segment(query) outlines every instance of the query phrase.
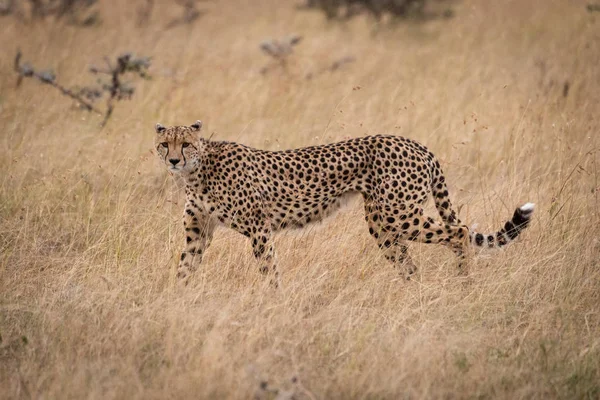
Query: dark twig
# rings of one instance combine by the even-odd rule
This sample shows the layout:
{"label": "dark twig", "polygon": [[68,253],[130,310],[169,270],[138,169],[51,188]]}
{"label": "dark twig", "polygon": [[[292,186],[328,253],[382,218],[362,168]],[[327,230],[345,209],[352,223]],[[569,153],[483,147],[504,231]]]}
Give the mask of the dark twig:
{"label": "dark twig", "polygon": [[353,56],[345,56],[336,60],[330,65],[315,72],[311,72],[306,75],[306,79],[311,79],[326,72],[332,72],[336,71],[345,65],[356,61],[356,58]]}
{"label": "dark twig", "polygon": [[[272,62],[261,68],[260,73],[265,74],[278,67],[286,71],[290,57],[294,54],[294,48],[302,41],[303,37],[299,35],[293,35],[279,39],[268,39],[260,43],[260,49],[273,60]],[[356,60],[355,56],[345,56],[335,60],[332,64],[313,72],[306,74],[306,79],[311,79],[325,72],[332,72],[338,70],[343,66]]]}
{"label": "dark twig", "polygon": [[104,126],[112,114],[114,107],[114,102],[119,100],[130,99],[134,92],[134,88],[128,85],[122,81],[123,75],[129,72],[135,73],[145,80],[149,78],[147,71],[150,66],[150,59],[145,57],[136,58],[130,53],[125,53],[117,58],[116,65],[113,67],[107,57],[104,58],[109,70],[102,70],[92,66],[89,71],[96,74],[107,74],[111,76],[110,84],[103,86],[103,90],[107,91],[109,95],[107,102],[107,109],[101,125]]}
{"label": "dark twig", "polygon": [[428,11],[428,7],[436,3],[441,4],[448,0],[306,0],[304,3],[297,6],[298,9],[317,9],[323,12],[328,20],[346,20],[361,14],[367,14],[372,16],[380,22],[387,14],[395,19],[404,19],[411,18],[424,20],[435,18],[450,18],[453,14],[452,10],[447,8],[442,12],[434,12]]}
{"label": "dark twig", "polygon": [[590,3],[588,4],[587,5],[587,11],[591,13],[594,12],[600,12],[600,3]]}
{"label": "dark twig", "polygon": [[[18,75],[17,86],[20,85],[24,77],[33,77],[37,79],[41,82],[52,86],[56,88],[66,95],[76,100],[85,109],[104,116],[101,126],[105,125],[112,114],[115,106],[115,102],[130,99],[134,93],[135,89],[122,79],[125,74],[132,73],[137,75],[144,79],[149,79],[148,70],[150,66],[150,59],[146,57],[136,57],[131,53],[126,53],[118,57],[114,66],[107,57],[103,58],[108,68],[102,69],[92,66],[88,70],[94,74],[105,74],[110,76],[110,83],[105,83],[99,82],[101,87],[89,86],[78,89],[69,89],[57,83],[55,74],[51,71],[36,71],[30,64],[21,62],[22,54],[18,50],[14,63],[14,68]],[[105,113],[101,111],[91,104],[102,97],[104,93],[108,93]]]}
{"label": "dark twig", "polygon": [[150,19],[154,8],[154,0],[145,0],[143,4],[138,7],[137,12],[136,24],[139,27],[146,25]]}
{"label": "dark twig", "polygon": [[200,17],[206,13],[206,11],[197,9],[197,3],[203,0],[177,0],[174,2],[183,8],[182,13],[180,17],[174,19],[166,25],[165,29],[170,29],[178,25],[183,24],[191,24],[197,20]]}
{"label": "dark twig", "polygon": [[0,3],[0,16],[4,16],[9,15],[15,12],[15,8],[16,8],[15,4],[15,0],[7,0],[3,3]]}
{"label": "dark twig", "polygon": [[78,102],[85,109],[101,115],[104,114],[78,94],[67,88],[57,83],[55,74],[50,70],[37,72],[29,63],[21,63],[22,52],[18,50],[14,62],[14,69],[19,75],[17,82],[17,86],[20,85],[24,77],[32,77],[37,79],[41,82],[56,88],[65,95],[70,97]]}
{"label": "dark twig", "polygon": [[0,6],[0,16],[13,15],[20,19],[25,19],[26,11],[29,11],[29,19],[33,20],[53,16],[57,20],[65,20],[69,23],[80,26],[89,26],[95,24],[100,20],[98,12],[93,8],[98,0],[5,0]]}
{"label": "dark twig", "polygon": [[294,47],[300,43],[302,39],[302,36],[296,35],[292,35],[288,37],[280,39],[270,39],[263,41],[260,45],[260,49],[266,54],[271,57],[274,62],[274,65],[268,65],[262,68],[260,72],[264,74],[276,66],[286,69],[287,65],[288,59],[293,53]]}

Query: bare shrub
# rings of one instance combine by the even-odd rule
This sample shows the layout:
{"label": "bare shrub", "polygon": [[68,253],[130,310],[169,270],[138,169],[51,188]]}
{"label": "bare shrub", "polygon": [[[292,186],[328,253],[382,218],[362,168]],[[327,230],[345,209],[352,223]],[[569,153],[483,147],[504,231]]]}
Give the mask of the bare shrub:
{"label": "bare shrub", "polygon": [[588,3],[586,7],[588,12],[592,13],[595,12],[600,12],[600,3]]}
{"label": "bare shrub", "polygon": [[[104,116],[101,125],[105,125],[112,114],[116,101],[127,100],[133,96],[135,88],[123,80],[125,74],[132,73],[144,79],[149,79],[148,70],[150,66],[150,59],[146,57],[136,57],[131,53],[126,53],[118,57],[113,64],[105,57],[106,68],[100,68],[93,66],[88,70],[94,74],[102,74],[110,76],[110,82],[103,82],[99,80],[97,85],[86,86],[79,88],[68,88],[59,84],[56,80],[56,74],[50,69],[38,71],[29,63],[21,61],[22,53],[18,50],[14,62],[14,69],[18,75],[17,86],[21,85],[23,78],[35,78],[42,83],[49,85],[57,89],[63,94],[75,100],[81,108]],[[106,108],[103,112],[92,104],[103,97],[107,94]]]}
{"label": "bare shrub", "polygon": [[[304,39],[299,35],[291,35],[287,37],[279,39],[268,39],[263,41],[260,45],[260,49],[271,58],[271,62],[260,69],[261,74],[266,74],[274,69],[279,68],[283,70],[287,70],[289,62],[294,53],[294,48]],[[311,79],[325,72],[333,72],[345,65],[353,62],[357,59],[353,56],[343,56],[336,59],[328,65],[315,71],[310,72],[305,75],[306,79]]]}
{"label": "bare shrub", "polygon": [[420,19],[428,19],[442,17],[450,17],[454,14],[451,9],[445,8],[442,12],[431,9],[436,5],[446,2],[448,0],[308,0],[303,4],[297,7],[301,9],[317,9],[321,11],[326,15],[327,19],[348,19],[357,15],[364,14],[368,14],[379,21],[387,15],[395,19],[413,18]]}
{"label": "bare shrub", "polygon": [[199,18],[207,12],[207,11],[198,9],[198,3],[207,0],[176,0],[175,3],[182,7],[181,14],[180,16],[172,20],[167,24],[166,29],[170,29],[176,26],[181,25],[188,25],[193,23]]}
{"label": "bare shrub", "polygon": [[90,26],[96,24],[100,21],[99,14],[95,7],[97,0],[6,0],[0,4],[0,15],[5,16],[12,15],[20,19],[37,20],[49,17],[53,17],[57,20],[63,20],[75,25],[82,26]]}
{"label": "bare shrub", "polygon": [[285,69],[287,66],[289,57],[294,53],[294,47],[300,43],[302,39],[302,36],[296,35],[292,35],[285,38],[277,39],[268,39],[263,41],[260,45],[260,49],[271,58],[272,62],[261,69],[261,73],[265,74],[273,68],[278,67]]}

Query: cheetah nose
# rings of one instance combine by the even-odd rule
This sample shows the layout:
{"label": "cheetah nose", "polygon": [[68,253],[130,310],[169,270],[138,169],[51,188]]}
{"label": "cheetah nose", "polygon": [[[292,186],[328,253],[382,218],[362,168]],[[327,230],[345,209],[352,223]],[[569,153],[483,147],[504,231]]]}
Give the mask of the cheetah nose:
{"label": "cheetah nose", "polygon": [[169,162],[174,166],[179,163],[180,160],[178,159],[169,159]]}

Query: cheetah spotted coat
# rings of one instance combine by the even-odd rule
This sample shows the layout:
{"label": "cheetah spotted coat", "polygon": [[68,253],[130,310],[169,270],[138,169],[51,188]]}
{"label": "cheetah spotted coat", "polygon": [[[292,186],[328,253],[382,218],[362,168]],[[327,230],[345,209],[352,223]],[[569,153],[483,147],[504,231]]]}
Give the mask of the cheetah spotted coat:
{"label": "cheetah spotted coat", "polygon": [[[186,284],[199,264],[212,239],[215,227],[220,224],[235,230],[251,240],[254,255],[261,263],[261,272],[275,271],[275,254],[273,246],[273,233],[285,228],[300,227],[321,220],[337,208],[344,197],[353,193],[360,193],[364,199],[365,218],[370,232],[388,260],[402,268],[408,278],[417,270],[407,253],[406,241],[445,244],[462,259],[469,244],[479,247],[502,247],[515,239],[530,222],[534,206],[528,203],[516,209],[512,218],[497,233],[484,235],[472,231],[459,221],[450,201],[443,172],[434,155],[422,145],[408,138],[384,135],[362,137],[331,144],[283,151],[263,151],[232,142],[210,141],[200,136],[202,123],[198,121],[190,126],[156,127],[156,145],[159,156],[172,172],[181,173],[186,183],[186,201],[183,221],[186,241],[178,269],[178,277]],[[441,221],[423,215],[423,205],[432,193]]]}

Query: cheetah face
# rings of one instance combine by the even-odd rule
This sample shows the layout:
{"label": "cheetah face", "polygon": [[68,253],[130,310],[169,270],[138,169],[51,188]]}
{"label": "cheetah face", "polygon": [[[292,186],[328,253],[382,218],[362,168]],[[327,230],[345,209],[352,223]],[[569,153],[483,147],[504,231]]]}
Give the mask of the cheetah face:
{"label": "cheetah face", "polygon": [[178,126],[166,127],[160,124],[156,124],[156,131],[155,144],[158,155],[164,162],[169,170],[176,173],[192,171],[198,163],[200,153],[202,145],[200,138],[200,133],[202,126],[202,121],[197,121],[189,126]]}

